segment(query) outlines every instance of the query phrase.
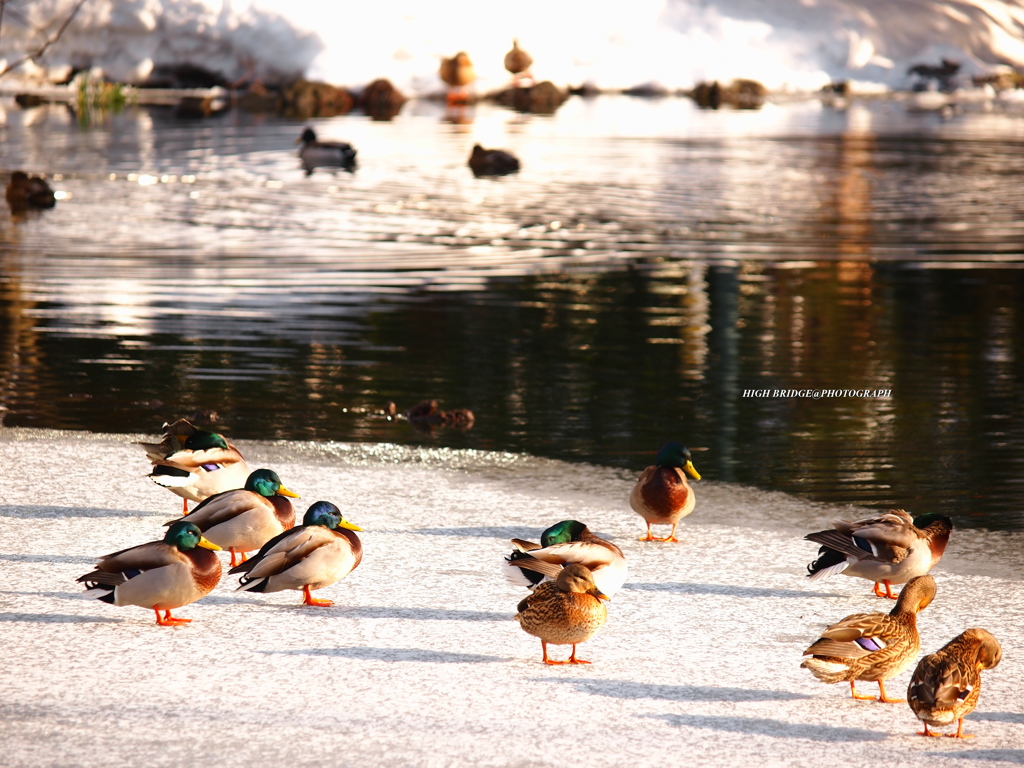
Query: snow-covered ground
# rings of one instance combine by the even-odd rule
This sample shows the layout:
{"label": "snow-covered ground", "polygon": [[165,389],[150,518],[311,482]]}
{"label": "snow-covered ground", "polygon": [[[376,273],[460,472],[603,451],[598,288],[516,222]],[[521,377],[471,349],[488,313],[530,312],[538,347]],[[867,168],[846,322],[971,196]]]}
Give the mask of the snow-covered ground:
{"label": "snow-covered ground", "polygon": [[[1024,65],[1024,4],[1019,0],[702,0],[523,0],[511,6],[481,4],[472,0],[394,0],[358,5],[299,0],[90,0],[37,68],[59,78],[71,66],[98,66],[114,79],[133,81],[145,78],[156,64],[198,63],[234,79],[252,72],[269,79],[299,72],[356,88],[378,77],[388,77],[406,92],[436,91],[442,86],[437,75],[440,59],[464,49],[475,63],[482,92],[508,83],[502,60],[514,37],[534,56],[534,74],[562,85],[589,82],[608,89],[656,83],[669,88],[689,87],[702,80],[753,77],[774,89],[814,90],[832,80],[851,79],[906,86],[908,66],[921,63],[936,65],[944,55],[975,71],[998,64]],[[9,1],[0,44],[0,58],[12,59],[26,51],[38,49],[66,16],[77,0]]]}
{"label": "snow-covered ground", "polygon": [[[1004,662],[985,676],[980,706],[966,721],[972,741],[919,738],[908,706],[852,701],[845,685],[825,686],[799,667],[801,653],[825,625],[853,612],[890,609],[889,602],[868,596],[868,582],[842,577],[811,584],[803,573],[816,548],[799,535],[859,511],[805,503],[782,495],[713,483],[697,484],[698,510],[684,523],[681,545],[637,542],[643,523],[628,508],[629,479],[617,471],[511,455],[366,445],[291,443],[241,443],[251,464],[275,467],[288,487],[301,493],[300,512],[317,499],[332,500],[364,530],[365,560],[347,579],[317,594],[335,600],[333,608],[302,608],[299,593],[235,593],[231,576],[202,601],[175,612],[195,621],[181,628],[160,628],[143,608],[118,608],[86,598],[74,580],[105,553],[162,536],[161,524],[181,511],[178,499],[147,481],[144,454],[127,437],[0,429],[0,621],[4,646],[0,689],[0,740],[4,766],[529,766],[793,765],[982,766],[1024,761],[1024,659],[1024,599],[1020,535],[957,530],[935,574],[939,596],[920,618],[922,648],[929,653],[969,626],[987,627],[1003,643]],[[564,518],[578,518],[623,547],[631,570],[624,589],[610,602],[607,627],[580,649],[592,666],[546,667],[540,661],[540,644],[511,620],[521,593],[503,581],[498,568],[511,536],[535,538],[544,527]],[[907,672],[892,682],[889,692],[903,694]]]}

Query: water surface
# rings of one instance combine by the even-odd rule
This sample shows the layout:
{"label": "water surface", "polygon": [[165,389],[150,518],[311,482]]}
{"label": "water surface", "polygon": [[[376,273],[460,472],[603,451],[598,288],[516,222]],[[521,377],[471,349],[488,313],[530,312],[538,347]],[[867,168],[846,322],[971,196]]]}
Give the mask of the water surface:
{"label": "water surface", "polygon": [[[530,117],[488,107],[448,116],[436,105],[413,103],[391,124],[350,116],[314,122],[322,137],[351,141],[360,152],[356,173],[301,172],[294,153],[301,123],[236,113],[196,123],[159,111],[124,113],[83,131],[64,109],[6,110],[0,128],[0,168],[52,173],[66,198],[42,216],[0,219],[0,415],[6,425],[153,433],[164,419],[213,409],[218,427],[236,437],[420,443],[518,451],[640,470],[668,438],[694,447],[696,465],[707,477],[793,492],[812,499],[952,514],[959,525],[1022,529],[1024,291],[1021,172],[1024,161],[1024,118],[1003,112],[913,113],[898,101],[863,104],[841,112],[810,102],[769,107],[759,112],[701,112],[685,100],[645,101],[604,97],[569,101],[554,118]],[[473,429],[424,432],[373,414],[389,400],[404,410],[426,396],[476,413]],[[476,141],[516,151],[523,172],[503,179],[475,179],[464,163]],[[761,390],[886,389],[891,396],[822,398],[743,395]]]}

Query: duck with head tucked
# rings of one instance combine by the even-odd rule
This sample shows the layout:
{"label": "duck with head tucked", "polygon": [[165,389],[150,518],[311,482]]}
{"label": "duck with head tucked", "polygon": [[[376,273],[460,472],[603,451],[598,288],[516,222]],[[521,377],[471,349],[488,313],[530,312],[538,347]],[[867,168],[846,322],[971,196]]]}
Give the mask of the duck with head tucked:
{"label": "duck with head tucked", "polygon": [[171,524],[162,541],[151,542],[106,555],[97,563],[96,570],[79,577],[77,581],[86,585],[87,595],[116,606],[134,605],[153,610],[156,614],[156,624],[163,626],[176,626],[192,620],[172,616],[171,611],[196,601],[210,593],[219,582],[222,571],[220,561],[213,551],[220,548],[203,537],[197,526],[180,519]]}
{"label": "duck with head tucked", "polygon": [[882,515],[853,522],[838,520],[834,522],[834,529],[808,534],[803,538],[821,544],[818,558],[807,566],[809,578],[813,580],[839,573],[864,578],[874,582],[873,592],[876,596],[897,599],[890,585],[905,583],[914,578],[928,573],[944,554],[952,529],[951,518],[939,514],[929,513],[912,517],[902,509],[896,509]]}
{"label": "duck with head tucked", "polygon": [[520,162],[514,155],[506,151],[498,149],[486,149],[478,144],[474,144],[468,164],[476,177],[500,176],[518,172],[520,168]]}
{"label": "duck with head tucked", "polygon": [[305,514],[302,525],[280,534],[263,545],[258,554],[230,570],[232,574],[241,573],[239,591],[272,592],[290,589],[303,591],[303,605],[318,606],[331,606],[333,601],[313,598],[310,592],[333,584],[346,576],[360,564],[363,551],[361,542],[355,531],[363,530],[345,519],[337,506],[327,501],[319,501],[311,505]]}
{"label": "duck with head tucked", "polygon": [[919,662],[908,687],[907,700],[913,712],[925,725],[919,736],[943,736],[929,731],[928,726],[942,727],[957,723],[956,734],[945,734],[952,738],[966,739],[974,736],[963,733],[963,719],[975,709],[981,693],[981,671],[994,668],[1001,662],[1002,652],[1000,644],[992,634],[982,628],[971,628],[960,634],[935,653],[927,655]]}
{"label": "duck with head tucked", "polygon": [[[678,522],[693,511],[695,504],[695,496],[687,481],[687,475],[696,480],[700,480],[701,476],[694,467],[689,449],[677,442],[669,442],[662,447],[656,457],[655,464],[646,468],[642,473],[630,495],[630,507],[644,519],[647,525],[647,534],[639,541],[650,541],[679,542],[675,535]],[[655,537],[651,530],[651,524],[666,524],[672,526],[669,536],[663,538]]]}
{"label": "duck with head tucked", "polygon": [[601,592],[610,597],[620,590],[627,576],[627,564],[621,549],[613,543],[594,535],[585,524],[575,520],[564,520],[548,528],[541,534],[541,544],[519,539],[512,539],[514,550],[505,560],[504,574],[509,583],[534,589],[541,583],[555,579],[563,568],[574,562],[587,567]]}
{"label": "duck with head tucked", "polygon": [[332,167],[352,171],[356,164],[356,150],[349,144],[345,142],[323,142],[318,140],[316,134],[312,128],[306,127],[298,141],[302,144],[298,153],[307,176],[317,167]]}
{"label": "duck with head tucked", "polygon": [[199,429],[186,419],[181,419],[171,424],[165,424],[161,443],[139,443],[145,450],[148,458],[154,465],[149,477],[157,484],[168,489],[183,499],[183,513],[187,513],[189,500],[199,502],[215,494],[243,487],[251,471],[240,451],[220,434]]}
{"label": "duck with head tucked", "polygon": [[801,667],[810,670],[815,677],[826,683],[849,682],[853,699],[876,700],[873,696],[859,694],[854,686],[857,680],[878,682],[880,694],[877,700],[886,703],[902,702],[904,700],[888,698],[883,681],[893,678],[912,665],[920,649],[920,640],[916,622],[917,614],[931,603],[936,593],[935,581],[929,574],[912,579],[901,592],[895,605],[890,613],[853,614],[827,628],[818,639],[805,650]]}
{"label": "duck with head tucked", "polygon": [[31,209],[47,209],[55,207],[56,197],[44,177],[32,176],[22,171],[14,171],[5,192],[6,199],[13,213],[22,213]]}
{"label": "duck with head tucked", "polygon": [[195,524],[211,542],[230,552],[232,566],[238,565],[237,556],[244,562],[247,552],[260,549],[272,538],[295,526],[295,512],[289,498],[300,498],[297,494],[285,488],[276,472],[268,469],[259,469],[252,472],[247,479],[244,488],[228,491],[210,496],[181,519]]}
{"label": "duck with head tucked", "polygon": [[[587,664],[591,663],[576,656],[576,646],[592,637],[606,622],[607,612],[602,602],[609,599],[596,585],[589,569],[577,563],[572,563],[561,569],[554,581],[544,582],[518,604],[515,619],[524,631],[539,638],[542,643],[543,663],[552,665],[563,664]],[[562,645],[572,645],[572,653],[567,661],[555,661],[548,657],[547,644]]]}

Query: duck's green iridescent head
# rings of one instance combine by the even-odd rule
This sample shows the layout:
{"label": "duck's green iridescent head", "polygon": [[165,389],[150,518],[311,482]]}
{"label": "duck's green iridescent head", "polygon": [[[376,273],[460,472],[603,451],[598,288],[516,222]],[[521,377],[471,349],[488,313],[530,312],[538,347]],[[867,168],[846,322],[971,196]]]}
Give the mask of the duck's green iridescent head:
{"label": "duck's green iridescent head", "polygon": [[544,531],[541,537],[541,544],[543,548],[557,544],[562,544],[579,540],[579,537],[588,526],[576,520],[566,520],[555,524]]}
{"label": "duck's green iridescent head", "polygon": [[164,538],[164,542],[176,547],[182,551],[188,551],[198,546],[210,550],[220,550],[220,547],[204,538],[199,528],[191,522],[181,520],[171,524]]}
{"label": "duck's green iridescent head", "polygon": [[346,520],[337,506],[330,502],[324,501],[319,501],[311,505],[305,514],[303,520],[303,525],[319,525],[332,529],[343,528],[356,531],[363,531],[360,527]]}
{"label": "duck's green iridescent head", "polygon": [[294,498],[300,498],[298,495],[284,487],[279,476],[273,470],[265,469],[259,469],[254,471],[248,476],[244,489],[268,498],[275,495],[288,496]]}
{"label": "duck's green iridescent head", "polygon": [[219,434],[207,431],[197,431],[191,435],[185,440],[184,445],[185,449],[194,451],[215,449],[229,450],[226,439]]}
{"label": "duck's green iridescent head", "polygon": [[673,441],[666,444],[660,449],[655,462],[656,466],[667,467],[672,467],[684,470],[693,479],[700,480],[701,476],[694,467],[689,449],[678,442]]}

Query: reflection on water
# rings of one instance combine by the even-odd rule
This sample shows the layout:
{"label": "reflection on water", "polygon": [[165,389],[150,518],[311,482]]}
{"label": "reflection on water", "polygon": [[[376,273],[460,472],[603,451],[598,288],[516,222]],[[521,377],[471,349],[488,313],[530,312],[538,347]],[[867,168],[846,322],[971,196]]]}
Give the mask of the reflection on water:
{"label": "reflection on water", "polygon": [[[55,184],[71,196],[42,217],[0,221],[0,414],[5,425],[153,432],[164,419],[213,408],[226,432],[245,437],[417,442],[520,451],[640,469],[667,438],[680,438],[697,448],[694,461],[706,477],[781,489],[816,499],[951,513],[963,525],[1024,528],[1019,496],[1024,458],[1022,367],[1024,272],[1014,268],[1021,255],[1021,124],[1008,116],[976,115],[946,122],[935,116],[895,117],[891,105],[844,115],[803,105],[746,113],[700,113],[680,101],[655,102],[571,100],[557,117],[539,120],[481,107],[469,124],[453,125],[427,104],[387,125],[353,117],[320,121],[318,134],[353,142],[361,161],[356,173],[303,175],[293,154],[298,124],[236,115],[201,123],[178,122],[157,112],[125,114],[96,131],[81,132],[57,109],[7,113],[0,127],[2,166],[63,174]],[[425,397],[475,411],[473,430],[425,433],[366,413],[392,400],[404,410]],[[524,161],[521,173],[498,180],[474,178],[464,163],[475,142],[512,149]],[[745,390],[891,389],[891,398],[751,397]]]}

